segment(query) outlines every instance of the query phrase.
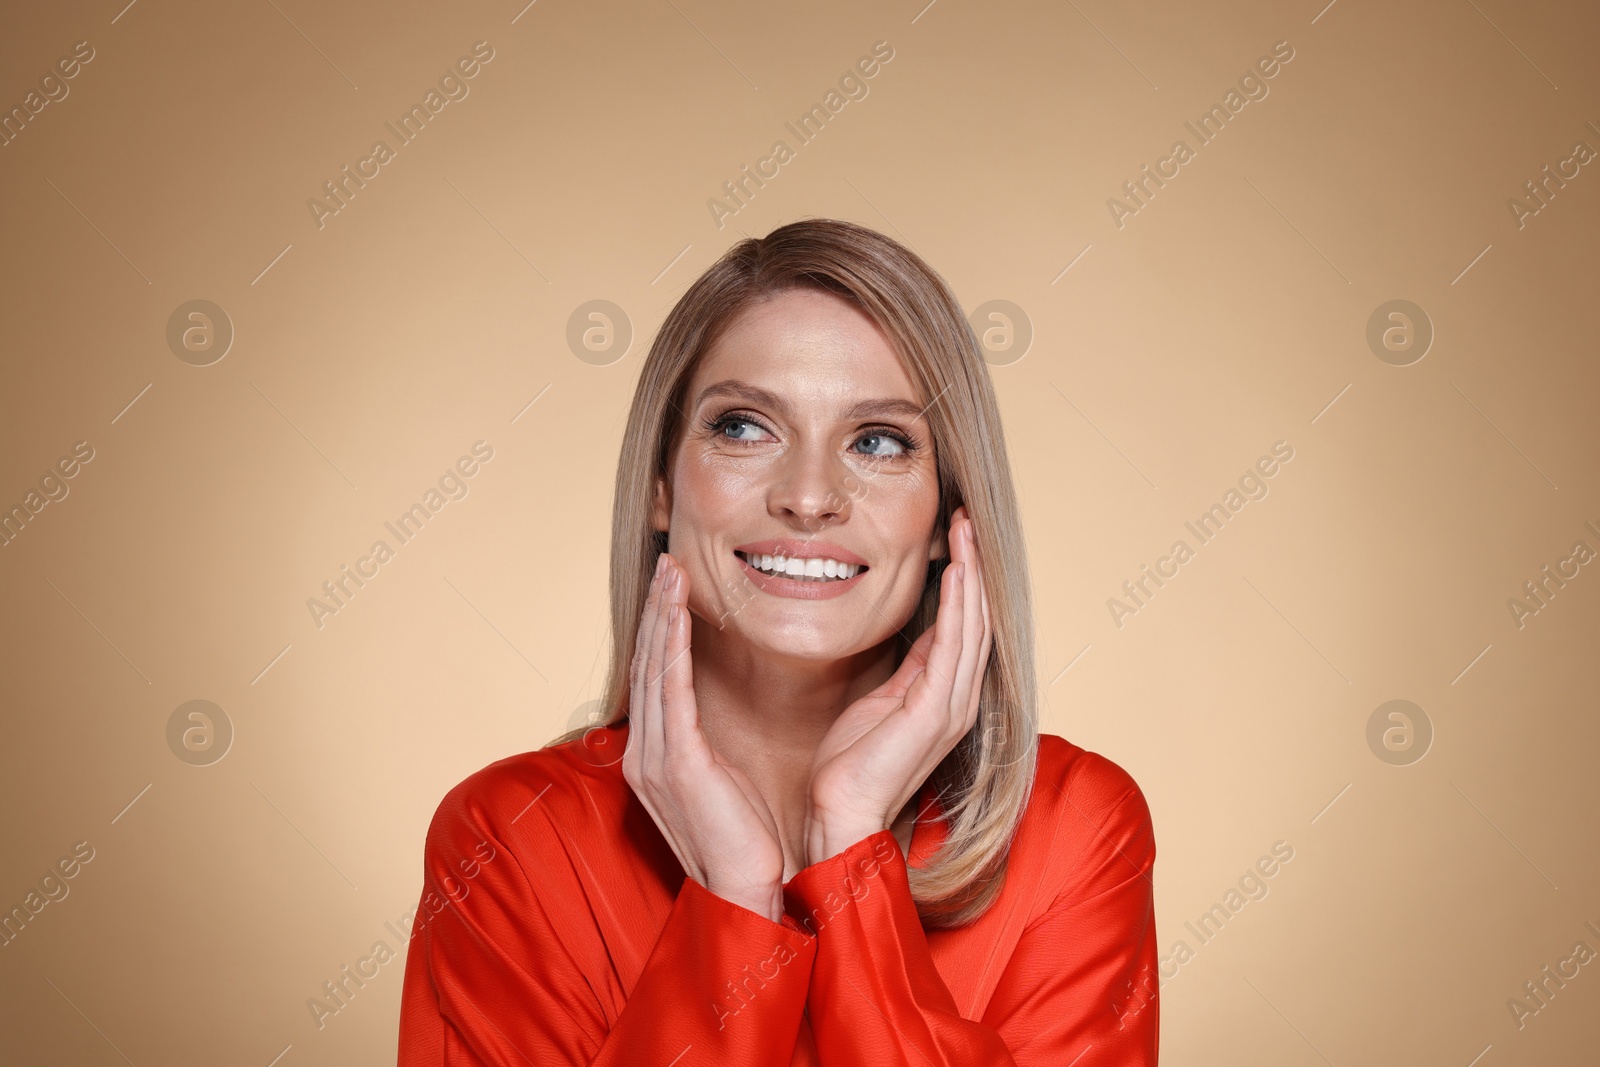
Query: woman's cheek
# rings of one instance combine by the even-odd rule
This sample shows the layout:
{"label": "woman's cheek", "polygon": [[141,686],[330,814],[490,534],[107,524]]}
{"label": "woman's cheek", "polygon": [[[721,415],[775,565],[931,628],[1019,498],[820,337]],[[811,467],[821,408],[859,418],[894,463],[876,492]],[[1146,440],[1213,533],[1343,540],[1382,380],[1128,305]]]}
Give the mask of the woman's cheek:
{"label": "woman's cheek", "polygon": [[883,492],[873,503],[881,506],[880,514],[884,521],[884,544],[902,546],[904,554],[901,566],[919,595],[926,577],[930,551],[936,538],[938,495],[935,487],[922,484],[891,495]]}
{"label": "woman's cheek", "polygon": [[727,560],[719,566],[719,561],[706,558],[700,560],[700,573],[690,591],[689,602],[691,606],[702,611],[718,609],[722,602],[738,592],[741,587],[753,588],[744,573],[741,561],[730,550]]}

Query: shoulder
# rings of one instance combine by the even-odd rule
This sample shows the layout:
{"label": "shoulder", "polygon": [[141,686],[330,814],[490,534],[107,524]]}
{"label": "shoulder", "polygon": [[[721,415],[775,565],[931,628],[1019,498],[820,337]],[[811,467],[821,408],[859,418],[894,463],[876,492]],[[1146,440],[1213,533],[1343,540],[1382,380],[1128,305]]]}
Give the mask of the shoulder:
{"label": "shoulder", "polygon": [[1055,801],[1076,809],[1092,822],[1103,822],[1121,805],[1130,804],[1142,810],[1147,817],[1148,811],[1142,791],[1131,774],[1120,765],[1100,753],[1087,750],[1058,735],[1040,734],[1035,792],[1043,788],[1055,793]]}
{"label": "shoulder", "polygon": [[1041,734],[1032,804],[1045,842],[1046,880],[1055,884],[1059,892],[1090,895],[1134,878],[1149,879],[1155,856],[1155,842],[1151,812],[1141,789],[1129,771],[1105,756],[1085,749],[1055,734]]}
{"label": "shoulder", "polygon": [[626,731],[598,727],[583,738],[503,758],[477,770],[448,790],[437,806],[428,829],[425,848],[429,868],[456,865],[453,857],[515,843],[517,852],[540,847],[561,831],[583,834],[587,825],[619,810],[626,798],[620,766]]}
{"label": "shoulder", "polygon": [[[461,935],[469,930],[472,943],[514,955],[551,951],[552,914],[571,919],[584,913],[584,894],[574,856],[607,868],[613,857],[603,850],[616,838],[598,826],[618,804],[615,783],[627,788],[619,768],[594,756],[609,749],[582,746],[581,742],[553,745],[500,759],[466,776],[443,795],[430,821],[423,849],[423,891],[412,927],[413,939],[426,928],[436,948],[447,953],[476,952]],[[597,951],[594,928],[579,926],[562,934],[581,952]],[[448,912],[456,918],[441,924],[436,918]]]}

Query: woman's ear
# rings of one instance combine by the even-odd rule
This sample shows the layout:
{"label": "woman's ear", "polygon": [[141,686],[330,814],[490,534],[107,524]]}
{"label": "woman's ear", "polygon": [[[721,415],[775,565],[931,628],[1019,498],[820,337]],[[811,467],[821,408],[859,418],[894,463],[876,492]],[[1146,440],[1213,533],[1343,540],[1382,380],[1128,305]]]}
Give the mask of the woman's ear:
{"label": "woman's ear", "polygon": [[671,500],[670,488],[664,476],[656,479],[654,504],[652,511],[652,525],[655,530],[666,533],[670,528]]}

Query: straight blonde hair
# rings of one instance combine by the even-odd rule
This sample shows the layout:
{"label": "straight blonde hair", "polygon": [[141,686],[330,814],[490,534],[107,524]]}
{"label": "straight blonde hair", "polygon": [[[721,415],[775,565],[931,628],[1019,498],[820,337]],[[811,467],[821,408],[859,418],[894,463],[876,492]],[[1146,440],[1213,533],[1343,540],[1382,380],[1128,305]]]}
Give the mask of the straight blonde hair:
{"label": "straight blonde hair", "polygon": [[[599,722],[569,731],[544,746],[558,745],[625,721],[629,710],[629,668],[651,577],[667,537],[651,523],[656,479],[668,477],[668,457],[683,428],[685,392],[701,357],[741,313],[769,297],[794,288],[816,288],[845,298],[869,316],[888,337],[925,405],[936,455],[940,493],[938,521],[945,529],[955,508],[966,504],[982,559],[993,632],[976,723],[930,775],[943,808],[947,837],[922,867],[907,867],[911,891],[925,929],[957,927],[976,919],[996,900],[1003,883],[1011,842],[1033,788],[1038,748],[1031,591],[1018,507],[990,376],[972,329],[948,285],[920,257],[889,237],[857,224],[833,219],[804,219],[736,244],[691,285],[665,319],[642,366],[622,444],[615,487],[610,570],[612,651]],[[920,603],[898,638],[897,664],[933,620],[946,558],[931,562]]]}

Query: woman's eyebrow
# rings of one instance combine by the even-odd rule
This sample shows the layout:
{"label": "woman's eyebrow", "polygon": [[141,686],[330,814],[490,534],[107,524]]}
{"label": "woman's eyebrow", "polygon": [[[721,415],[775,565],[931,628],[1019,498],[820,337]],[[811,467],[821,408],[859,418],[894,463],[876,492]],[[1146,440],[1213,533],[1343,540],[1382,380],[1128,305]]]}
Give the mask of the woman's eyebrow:
{"label": "woman's eyebrow", "polygon": [[[696,406],[718,397],[742,399],[786,413],[790,410],[787,401],[777,394],[753,384],[733,379],[729,379],[712,384],[702,391],[696,400]],[[876,417],[900,416],[914,421],[922,417],[925,409],[914,402],[900,398],[877,398],[859,401],[842,414],[845,419]]]}
{"label": "woman's eyebrow", "polygon": [[889,419],[897,416],[910,422],[914,422],[921,418],[926,408],[906,400],[889,400],[863,400],[845,413],[845,419]]}
{"label": "woman's eyebrow", "polygon": [[787,403],[776,394],[759,386],[733,379],[727,379],[710,385],[701,392],[694,403],[698,406],[711,398],[724,397],[740,399],[786,411],[788,407]]}

